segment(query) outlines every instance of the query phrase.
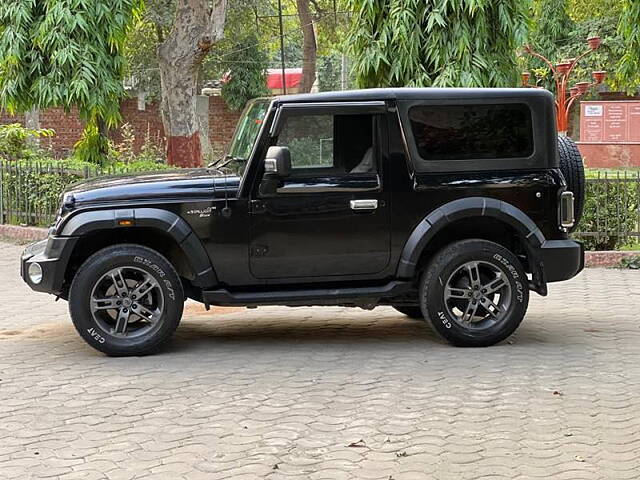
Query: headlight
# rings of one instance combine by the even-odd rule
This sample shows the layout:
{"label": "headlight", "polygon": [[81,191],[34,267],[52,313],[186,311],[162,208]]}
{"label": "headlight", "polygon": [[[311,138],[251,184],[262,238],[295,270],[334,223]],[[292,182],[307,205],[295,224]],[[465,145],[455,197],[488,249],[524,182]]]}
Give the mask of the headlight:
{"label": "headlight", "polygon": [[29,264],[28,270],[28,274],[30,281],[34,284],[39,284],[42,280],[43,274],[42,267],[36,262],[34,262]]}

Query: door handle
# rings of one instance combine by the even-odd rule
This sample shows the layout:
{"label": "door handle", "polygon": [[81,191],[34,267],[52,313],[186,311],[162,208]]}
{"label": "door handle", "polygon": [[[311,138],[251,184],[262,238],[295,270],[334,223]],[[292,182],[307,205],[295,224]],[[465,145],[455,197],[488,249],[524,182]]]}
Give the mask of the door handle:
{"label": "door handle", "polygon": [[365,211],[376,210],[378,206],[378,199],[364,199],[362,200],[350,200],[350,208],[355,211]]}

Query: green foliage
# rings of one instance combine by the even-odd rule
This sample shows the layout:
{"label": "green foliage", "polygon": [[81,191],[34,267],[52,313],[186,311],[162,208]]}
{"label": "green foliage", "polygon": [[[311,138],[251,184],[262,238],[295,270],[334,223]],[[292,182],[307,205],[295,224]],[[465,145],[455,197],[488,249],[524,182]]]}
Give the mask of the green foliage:
{"label": "green foliage", "polygon": [[560,43],[566,42],[567,36],[573,25],[573,23],[567,12],[567,0],[538,0],[534,2],[533,15],[533,20],[530,35],[530,43],[535,49],[543,52],[552,50]]}
{"label": "green foliage", "polygon": [[23,0],[0,3],[0,101],[10,112],[25,111],[33,107],[61,106],[68,110],[77,105],[84,120],[99,118],[114,122],[118,117],[118,100],[123,94],[121,75],[123,61],[120,50],[125,38],[126,30],[137,4],[135,0],[86,1],[78,0],[51,0],[46,2]]}
{"label": "green foliage", "polygon": [[145,17],[137,20],[132,26],[127,37],[123,52],[125,63],[124,74],[127,81],[136,89],[145,92],[150,99],[159,99],[161,94],[160,85],[161,87],[158,60],[156,54],[156,50],[158,46],[157,33],[157,27],[152,23],[147,21]]}
{"label": "green foliage", "polygon": [[[248,34],[243,38],[232,43],[230,48],[233,50],[242,51],[242,55],[238,57],[234,56],[225,56],[220,63],[221,69],[225,71],[228,79],[222,86],[222,96],[229,107],[233,110],[241,110],[250,99],[267,95],[266,81],[265,72],[268,66],[268,58],[266,53],[260,46],[258,38],[255,34]],[[243,61],[238,61],[239,57]]]}
{"label": "green foliage", "polygon": [[622,4],[628,0],[568,0],[567,5],[568,13],[574,21],[579,21],[610,16],[618,16],[620,13],[622,8]]}
{"label": "green foliage", "polygon": [[333,160],[331,157],[332,152],[323,152],[321,140],[316,135],[293,138],[286,143],[291,153],[292,162],[296,168],[306,167],[333,166]]}
{"label": "green foliage", "polygon": [[446,2],[433,0],[351,0],[349,3],[353,11],[353,25],[346,42],[354,60],[354,69],[359,87],[414,86],[449,86],[486,87],[509,86],[516,84],[518,77],[515,50],[524,43],[528,27],[529,1],[515,0],[451,0]]}
{"label": "green foliage", "polygon": [[[52,0],[45,1],[21,0],[0,2],[0,102],[9,112],[26,111],[33,107],[44,108],[58,105],[69,111],[73,106],[77,107],[82,119],[89,124],[86,140],[96,133],[92,124],[103,119],[108,125],[115,125],[119,117],[119,100],[124,94],[121,78],[123,63],[121,52],[128,26],[139,4],[139,0]],[[87,159],[95,160],[95,142],[80,149],[78,155],[88,154]]]}
{"label": "green foliage", "polygon": [[627,86],[628,91],[632,90],[632,86],[637,88],[640,83],[640,1],[636,0],[624,0],[623,5],[623,10],[619,25],[619,33],[622,37],[625,45],[624,54],[622,57],[618,74],[623,83]]}
{"label": "green foliage", "polygon": [[620,268],[637,270],[640,269],[640,256],[635,255],[629,257],[623,258],[620,262]]}
{"label": "green foliage", "polygon": [[5,157],[12,160],[29,157],[35,155],[35,150],[27,145],[27,141],[31,138],[53,137],[56,133],[51,129],[32,129],[26,128],[18,123],[14,123],[0,126],[0,157]]}
{"label": "green foliage", "polygon": [[[333,91],[341,89],[341,83],[342,63],[340,54],[336,53],[332,53],[318,59],[318,84],[320,91]],[[352,80],[348,74],[347,89],[351,80]]]}
{"label": "green foliage", "polygon": [[104,165],[107,161],[107,153],[109,150],[109,142],[107,138],[100,133],[98,126],[94,122],[90,122],[85,127],[80,139],[75,143],[73,155],[75,159],[85,161],[99,165]]}
{"label": "green foliage", "polygon": [[121,136],[120,142],[114,145],[110,145],[109,156],[109,164],[122,164],[126,165],[145,164],[161,164],[166,163],[165,152],[163,147],[156,141],[153,140],[149,132],[146,133],[143,143],[138,151],[135,147],[136,139],[132,126],[128,123],[124,123],[120,128]]}
{"label": "green foliage", "polygon": [[[572,82],[591,81],[590,72],[594,70],[605,70],[609,73],[606,82],[611,90],[625,90],[630,94],[636,91],[640,81],[640,2],[636,0],[562,0],[555,2],[551,0],[536,0],[534,5],[534,18],[531,35],[532,44],[538,51],[554,61],[573,58],[587,49],[586,38],[598,34],[602,40],[602,44],[598,51],[590,54],[575,68]],[[547,66],[541,61],[529,57],[522,60],[522,68],[536,74],[539,85],[552,88],[551,74]]]}
{"label": "green foliage", "polygon": [[[618,66],[626,48],[622,38],[617,32],[618,17],[604,16],[573,23],[567,31],[564,39],[560,42],[553,44],[546,50],[541,49],[538,51],[553,61],[560,61],[564,59],[573,58],[589,49],[586,41],[588,37],[598,34],[603,42],[598,50],[590,53],[580,61],[574,69],[571,78],[571,84],[584,81],[592,82],[591,72],[595,70],[604,70],[608,72],[607,83],[612,90],[627,87],[617,74]],[[550,69],[541,61],[529,56],[523,56],[524,63],[523,69],[528,69],[537,77],[539,85],[544,86],[549,89],[554,89]]]}

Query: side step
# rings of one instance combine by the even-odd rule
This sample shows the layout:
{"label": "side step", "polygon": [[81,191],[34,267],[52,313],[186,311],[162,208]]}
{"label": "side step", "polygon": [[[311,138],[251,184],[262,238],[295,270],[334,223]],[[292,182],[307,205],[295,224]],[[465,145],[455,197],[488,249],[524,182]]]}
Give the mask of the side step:
{"label": "side step", "polygon": [[408,292],[411,288],[411,282],[405,281],[393,281],[380,286],[315,289],[278,290],[253,292],[233,292],[226,289],[203,291],[203,301],[206,307],[210,305],[229,306],[250,306],[273,305],[298,306],[327,305],[368,305],[375,304],[381,298],[392,297]]}

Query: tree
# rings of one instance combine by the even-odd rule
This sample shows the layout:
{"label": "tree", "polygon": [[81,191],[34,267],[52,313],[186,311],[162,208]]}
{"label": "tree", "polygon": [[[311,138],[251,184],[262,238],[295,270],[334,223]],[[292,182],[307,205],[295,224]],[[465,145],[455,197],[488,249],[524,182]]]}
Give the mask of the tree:
{"label": "tree", "polygon": [[227,0],[214,0],[211,8],[207,0],[177,0],[171,31],[158,47],[158,55],[161,85],[161,110],[167,143],[167,153],[168,161],[171,165],[188,166],[200,166],[202,162],[202,151],[199,126],[195,104],[198,85],[198,74],[203,60],[214,44],[223,37]]}
{"label": "tree", "polygon": [[269,94],[266,84],[266,71],[269,65],[268,54],[264,45],[265,41],[259,34],[256,18],[256,12],[261,0],[229,0],[225,28],[227,32],[224,39],[217,43],[203,63],[202,76],[204,80],[212,80],[225,79],[221,94],[227,105],[234,110],[241,110],[250,99]]}
{"label": "tree", "polygon": [[[532,43],[536,49],[550,58],[557,60],[572,58],[588,48],[585,42],[586,38],[596,35],[601,36],[602,44],[599,49],[591,54],[575,67],[573,77],[576,82],[592,82],[591,74],[592,70],[604,70],[608,72],[606,83],[613,90],[626,90],[632,92],[637,89],[640,79],[640,31],[637,26],[640,21],[640,3],[633,0],[537,0],[534,4],[534,19],[530,36]],[[539,85],[551,88],[553,82],[548,67],[538,60],[530,57],[524,57],[522,67],[535,73]]]}
{"label": "tree", "polygon": [[238,60],[237,56],[228,54],[222,57],[220,64],[221,68],[228,80],[222,85],[222,97],[230,108],[234,110],[241,110],[251,98],[268,95],[269,91],[266,86],[266,70],[268,66],[268,58],[259,43],[258,38],[255,34],[250,34],[229,45],[233,51],[242,52],[241,60]]}
{"label": "tree", "polygon": [[303,55],[302,60],[303,64],[302,69],[303,74],[300,89],[303,92],[310,92],[315,81],[316,71],[317,47],[315,31],[313,19],[310,8],[310,0],[296,0],[297,10],[303,36]]}
{"label": "tree", "polygon": [[567,11],[572,20],[577,22],[604,17],[617,17],[621,14],[622,5],[626,0],[565,0]]}
{"label": "tree", "polygon": [[636,0],[624,0],[622,14],[619,25],[619,32],[623,38],[625,46],[625,52],[621,60],[620,65],[619,75],[627,86],[627,89],[631,90],[630,86],[633,85],[637,89],[640,84],[640,3]]}
{"label": "tree", "polygon": [[574,25],[567,11],[567,0],[538,0],[534,2],[532,27],[529,37],[530,42],[536,50],[543,51],[548,51],[556,48],[558,44],[566,41],[569,32]]}
{"label": "tree", "polygon": [[86,160],[102,161],[106,143],[102,126],[115,125],[119,119],[119,101],[124,94],[121,78],[123,64],[122,49],[127,29],[139,5],[137,0],[96,0],[92,1],[66,0],[46,1],[25,0],[0,3],[0,103],[10,112],[25,112],[35,108],[60,106],[68,111],[75,106],[86,126],[81,146]]}
{"label": "tree", "polygon": [[357,82],[360,87],[389,86],[451,86],[484,87],[515,85],[518,77],[515,55],[516,49],[524,42],[528,24],[529,2],[520,0],[452,0],[445,2],[434,0],[407,0],[400,2],[388,0],[350,0],[354,15],[354,22],[347,40],[353,59]]}

